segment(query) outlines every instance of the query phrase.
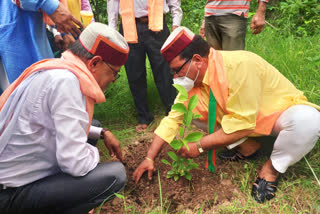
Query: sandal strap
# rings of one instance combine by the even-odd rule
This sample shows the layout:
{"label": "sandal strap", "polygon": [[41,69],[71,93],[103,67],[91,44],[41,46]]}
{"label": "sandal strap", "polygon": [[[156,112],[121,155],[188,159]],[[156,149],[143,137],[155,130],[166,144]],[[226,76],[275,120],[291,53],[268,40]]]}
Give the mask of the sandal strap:
{"label": "sandal strap", "polygon": [[275,193],[277,190],[278,178],[273,182],[264,180],[266,179],[258,177],[252,187],[252,195],[257,202],[262,203],[267,199],[268,200],[272,199],[275,195]]}

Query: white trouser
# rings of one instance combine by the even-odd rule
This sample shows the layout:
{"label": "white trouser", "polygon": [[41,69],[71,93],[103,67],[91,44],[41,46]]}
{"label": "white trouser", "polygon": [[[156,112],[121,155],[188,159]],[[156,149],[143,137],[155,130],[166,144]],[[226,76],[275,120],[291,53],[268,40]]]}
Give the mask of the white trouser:
{"label": "white trouser", "polygon": [[[274,144],[273,150],[270,158],[274,167],[278,172],[283,173],[287,170],[288,167],[296,163],[314,147],[316,143],[320,136],[320,113],[314,108],[310,106],[304,105],[296,105],[291,107],[282,113],[276,122],[273,128],[271,135],[276,136],[276,140]],[[197,120],[193,120],[193,124],[194,124],[205,131],[207,131],[207,123]],[[230,145],[226,147],[230,149],[244,142],[247,138],[247,136]]]}
{"label": "white trouser", "polygon": [[282,113],[276,122],[273,128],[272,133],[273,136],[277,136],[270,159],[271,159],[273,167],[280,173],[284,173],[288,167],[296,163],[314,147],[320,136],[320,113],[314,108],[310,106],[304,105],[296,105],[291,107]]}

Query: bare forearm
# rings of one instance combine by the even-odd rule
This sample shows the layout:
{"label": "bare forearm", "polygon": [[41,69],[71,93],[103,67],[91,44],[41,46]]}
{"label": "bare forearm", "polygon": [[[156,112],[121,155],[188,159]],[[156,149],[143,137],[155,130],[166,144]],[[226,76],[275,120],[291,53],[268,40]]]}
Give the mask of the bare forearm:
{"label": "bare forearm", "polygon": [[147,155],[147,157],[153,160],[154,160],[157,155],[160,151],[163,145],[167,143],[161,138],[157,135],[155,135],[155,137],[150,148],[149,149]]}
{"label": "bare forearm", "polygon": [[262,1],[259,1],[259,3],[256,13],[258,14],[265,15],[266,11],[267,3]]}
{"label": "bare forearm", "polygon": [[226,134],[223,130],[222,128],[217,131],[213,133],[202,138],[200,142],[201,146],[204,150],[215,149],[219,148],[224,147],[233,143],[242,138],[247,136],[253,132],[253,130],[243,130],[235,132],[230,134]]}

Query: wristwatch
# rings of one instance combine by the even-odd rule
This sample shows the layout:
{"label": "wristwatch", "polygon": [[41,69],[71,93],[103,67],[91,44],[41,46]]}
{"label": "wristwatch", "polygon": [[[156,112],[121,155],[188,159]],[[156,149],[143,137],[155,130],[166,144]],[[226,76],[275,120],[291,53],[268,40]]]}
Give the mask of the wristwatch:
{"label": "wristwatch", "polygon": [[101,131],[100,135],[100,139],[104,139],[104,133],[109,130],[107,128],[103,128]]}
{"label": "wristwatch", "polygon": [[200,154],[204,152],[203,148],[201,146],[200,141],[197,142],[197,147]]}

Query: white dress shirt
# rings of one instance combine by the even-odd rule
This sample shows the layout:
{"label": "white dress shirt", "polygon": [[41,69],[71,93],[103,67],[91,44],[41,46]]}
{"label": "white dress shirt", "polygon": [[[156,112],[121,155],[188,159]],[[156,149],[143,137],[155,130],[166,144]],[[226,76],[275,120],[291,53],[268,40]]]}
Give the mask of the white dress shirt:
{"label": "white dress shirt", "polygon": [[[182,14],[183,14],[180,6],[181,4],[181,0],[163,0],[164,4],[163,11],[164,14],[169,12],[169,7],[171,12],[172,16],[173,23],[171,24],[174,26],[180,26],[182,18]],[[120,0],[107,0],[108,25],[114,29],[117,29],[118,19],[118,14],[120,14]],[[148,16],[148,0],[134,0],[134,4],[135,16],[137,18]]]}
{"label": "white dress shirt", "polygon": [[[99,153],[96,147],[86,143],[87,139],[86,131],[88,127],[89,121],[88,115],[86,109],[85,97],[81,93],[78,79],[72,72],[62,69],[56,69],[38,72],[22,96],[25,96],[25,103],[23,104],[20,112],[14,112],[19,115],[14,128],[6,128],[3,132],[9,132],[11,137],[4,149],[0,155],[0,184],[10,187],[16,187],[21,186],[62,171],[73,176],[83,176],[96,167],[99,161]],[[92,135],[97,136],[97,133]]]}

